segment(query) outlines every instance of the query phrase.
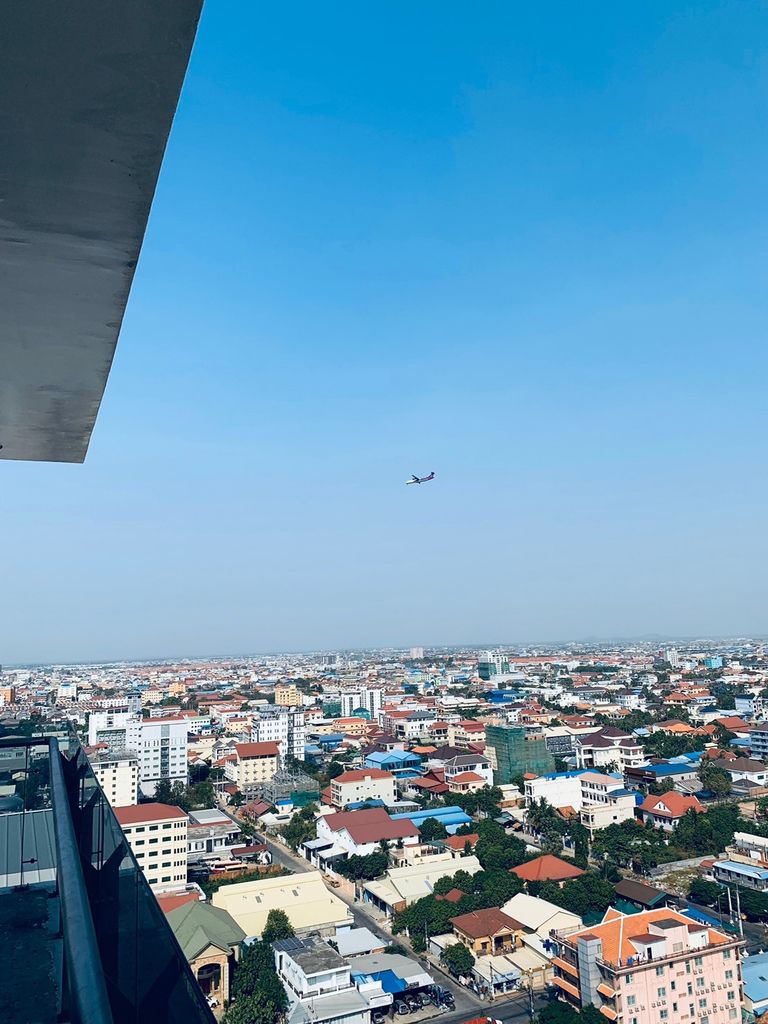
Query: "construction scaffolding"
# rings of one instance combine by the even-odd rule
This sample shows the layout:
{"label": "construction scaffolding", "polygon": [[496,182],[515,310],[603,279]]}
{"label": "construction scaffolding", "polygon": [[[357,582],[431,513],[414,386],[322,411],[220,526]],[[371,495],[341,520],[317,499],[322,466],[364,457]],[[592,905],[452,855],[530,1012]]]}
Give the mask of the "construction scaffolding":
{"label": "construction scaffolding", "polygon": [[263,784],[261,794],[263,799],[274,805],[281,801],[290,800],[293,805],[300,808],[319,800],[319,785],[316,780],[300,771],[282,768],[268,781]]}
{"label": "construction scaffolding", "polygon": [[554,771],[555,766],[554,759],[547,748],[545,739],[541,736],[530,735],[523,726],[495,726],[487,725],[486,730],[486,755],[490,757],[494,771],[494,781],[501,785],[510,784],[515,777],[528,772],[539,775]]}

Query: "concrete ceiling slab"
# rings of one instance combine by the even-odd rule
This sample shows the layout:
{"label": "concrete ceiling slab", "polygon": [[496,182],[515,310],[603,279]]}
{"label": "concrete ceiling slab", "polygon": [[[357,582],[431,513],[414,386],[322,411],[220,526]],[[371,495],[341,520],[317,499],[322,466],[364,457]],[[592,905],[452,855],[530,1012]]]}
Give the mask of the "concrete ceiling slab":
{"label": "concrete ceiling slab", "polygon": [[195,35],[203,0],[13,0],[0,10],[0,446],[0,459],[83,462],[110,369],[151,206],[162,159]]}

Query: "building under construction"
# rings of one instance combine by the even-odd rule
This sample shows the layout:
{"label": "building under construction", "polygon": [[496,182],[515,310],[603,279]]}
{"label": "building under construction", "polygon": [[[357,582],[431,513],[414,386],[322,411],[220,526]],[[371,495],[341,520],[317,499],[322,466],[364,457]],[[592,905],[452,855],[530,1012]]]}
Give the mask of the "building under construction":
{"label": "building under construction", "polygon": [[494,771],[494,782],[502,785],[511,783],[513,779],[523,773],[530,772],[538,775],[553,771],[555,767],[554,760],[547,747],[543,736],[531,733],[522,726],[495,726],[487,725],[486,730],[486,746],[485,753],[491,760]]}
{"label": "building under construction", "polygon": [[319,785],[316,780],[300,771],[286,768],[281,768],[271,779],[263,784],[261,795],[264,800],[274,805],[289,800],[297,807],[303,807],[311,803],[319,801]]}

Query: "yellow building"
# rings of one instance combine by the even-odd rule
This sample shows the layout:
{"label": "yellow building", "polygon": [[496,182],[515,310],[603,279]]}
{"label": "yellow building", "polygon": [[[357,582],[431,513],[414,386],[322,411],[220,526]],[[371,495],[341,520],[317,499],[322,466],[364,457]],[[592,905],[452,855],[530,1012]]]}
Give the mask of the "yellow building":
{"label": "yellow building", "polygon": [[275,687],[275,703],[280,706],[295,707],[300,707],[302,703],[302,696],[295,684],[282,684]]}
{"label": "yellow building", "polygon": [[277,742],[264,742],[260,743],[245,743],[235,744],[235,760],[226,762],[225,773],[226,777],[235,782],[239,789],[243,790],[271,779],[277,772],[279,765],[279,746]]}

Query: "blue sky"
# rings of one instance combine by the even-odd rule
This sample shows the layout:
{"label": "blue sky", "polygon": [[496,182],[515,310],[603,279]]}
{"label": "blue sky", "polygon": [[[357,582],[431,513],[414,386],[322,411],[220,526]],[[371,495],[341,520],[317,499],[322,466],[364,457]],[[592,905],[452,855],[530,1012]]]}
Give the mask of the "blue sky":
{"label": "blue sky", "polygon": [[[243,0],[210,0],[204,12],[107,392],[85,466],[4,464],[0,511],[5,528],[0,661],[70,660],[351,646],[572,639],[590,635],[766,633],[766,216],[768,10],[741,2],[535,3],[407,2],[259,5]],[[435,469],[435,483],[406,489],[406,477]]]}

